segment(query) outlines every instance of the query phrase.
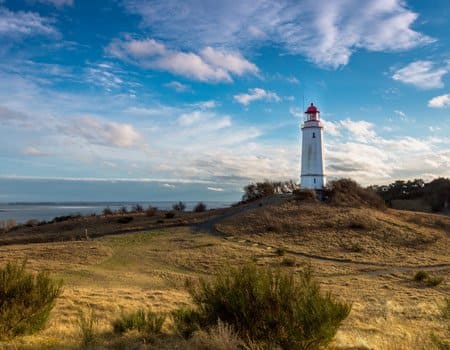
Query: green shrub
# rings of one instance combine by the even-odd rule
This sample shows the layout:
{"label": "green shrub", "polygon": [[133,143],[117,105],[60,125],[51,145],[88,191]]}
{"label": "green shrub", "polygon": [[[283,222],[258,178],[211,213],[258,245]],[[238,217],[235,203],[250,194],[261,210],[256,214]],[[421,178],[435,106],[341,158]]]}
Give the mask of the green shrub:
{"label": "green shrub", "polygon": [[443,282],[443,277],[435,276],[430,276],[425,282],[426,286],[430,287],[434,287],[437,286]]}
{"label": "green shrub", "polygon": [[0,338],[11,338],[19,335],[30,334],[42,329],[46,323],[57,298],[61,292],[62,282],[53,280],[47,273],[41,272],[35,275],[25,271],[25,262],[20,265],[15,263],[9,263],[4,267],[0,269]]}
{"label": "green shrub", "polygon": [[114,332],[120,334],[124,333],[131,330],[136,330],[146,336],[152,336],[160,334],[164,323],[166,318],[165,314],[156,313],[151,310],[138,309],[138,310],[132,313],[128,314],[124,314],[119,318],[115,320],[112,324]]}
{"label": "green shrub", "polygon": [[185,338],[189,338],[197,331],[201,329],[207,325],[206,321],[199,312],[193,309],[187,308],[175,309],[171,314],[172,317],[174,330],[180,335]]}
{"label": "green shrub", "polygon": [[422,282],[429,278],[429,274],[427,272],[423,271],[418,271],[414,276],[414,281],[418,282]]}
{"label": "green shrub", "polygon": [[270,346],[278,346],[284,349],[319,349],[331,341],[341,323],[349,314],[351,305],[337,301],[330,293],[321,293],[318,283],[313,279],[309,268],[300,273],[299,279],[294,279],[291,273],[286,273],[280,270],[273,270],[269,268],[259,268],[251,264],[240,268],[229,268],[219,273],[213,281],[200,280],[199,285],[191,285],[188,289],[197,308],[188,315],[197,317],[199,325],[205,324],[209,326],[215,325],[218,319],[234,328],[243,339],[250,339],[254,341],[263,341]]}
{"label": "green shrub", "polygon": [[431,276],[426,272],[421,270],[416,273],[413,279],[417,282],[424,284],[426,286],[430,287],[434,287],[438,285],[443,282],[443,278],[441,277],[435,276]]}
{"label": "green shrub", "polygon": [[202,203],[204,202],[200,202],[195,206],[193,211],[196,212],[205,212],[207,208],[206,204]]}
{"label": "green shrub", "polygon": [[78,319],[77,322],[79,329],[81,337],[81,344],[83,348],[90,348],[94,346],[97,342],[99,337],[97,328],[98,324],[98,319],[94,313],[92,308],[89,308],[86,314],[83,310],[79,311]]}

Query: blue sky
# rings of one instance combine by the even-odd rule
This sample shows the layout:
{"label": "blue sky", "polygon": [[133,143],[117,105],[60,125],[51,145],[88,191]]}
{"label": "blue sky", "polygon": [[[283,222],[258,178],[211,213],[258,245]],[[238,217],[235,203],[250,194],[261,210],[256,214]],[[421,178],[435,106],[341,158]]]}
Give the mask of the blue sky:
{"label": "blue sky", "polygon": [[[251,181],[266,179],[299,179],[300,127],[304,103],[316,102],[325,124],[326,172],[329,178],[351,177],[366,185],[419,177],[427,180],[439,176],[450,176],[450,6],[446,0],[426,1],[379,0],[293,1],[172,1],[119,0],[98,2],[78,0],[0,0],[0,201],[29,200],[119,200],[125,196],[130,200],[162,200],[166,198],[234,200],[240,198],[242,186]],[[127,184],[132,184],[134,196],[127,194]]]}

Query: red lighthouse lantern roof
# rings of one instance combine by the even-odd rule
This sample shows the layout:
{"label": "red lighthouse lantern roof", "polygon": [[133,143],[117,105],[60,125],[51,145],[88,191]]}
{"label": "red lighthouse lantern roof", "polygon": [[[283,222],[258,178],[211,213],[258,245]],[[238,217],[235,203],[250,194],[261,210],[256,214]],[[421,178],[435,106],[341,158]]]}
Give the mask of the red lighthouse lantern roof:
{"label": "red lighthouse lantern roof", "polygon": [[320,112],[317,108],[317,107],[312,104],[314,103],[311,103],[311,104],[307,109],[305,112],[305,114],[313,114],[320,113]]}

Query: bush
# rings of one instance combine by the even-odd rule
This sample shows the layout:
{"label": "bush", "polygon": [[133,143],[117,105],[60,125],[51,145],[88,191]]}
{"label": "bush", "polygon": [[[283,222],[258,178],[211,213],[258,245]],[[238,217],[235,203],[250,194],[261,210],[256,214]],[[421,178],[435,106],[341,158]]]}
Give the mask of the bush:
{"label": "bush", "polygon": [[275,252],[276,254],[276,255],[280,256],[284,256],[286,252],[284,248],[277,248]]}
{"label": "bush", "polygon": [[429,274],[427,272],[423,271],[418,271],[414,276],[414,281],[418,282],[422,282],[429,278]]}
{"label": "bush", "polygon": [[430,276],[425,282],[426,286],[430,287],[434,287],[437,286],[443,282],[443,277],[434,276]]}
{"label": "bush", "polygon": [[199,285],[191,285],[188,289],[197,308],[189,314],[198,318],[197,324],[215,325],[218,319],[233,327],[243,339],[250,339],[254,341],[262,341],[271,346],[278,346],[284,349],[319,349],[331,341],[341,323],[348,315],[351,308],[349,304],[339,302],[329,293],[325,294],[321,293],[318,283],[313,279],[311,271],[307,269],[302,272],[299,280],[295,280],[291,273],[287,273],[277,270],[259,268],[254,265],[247,265],[241,268],[224,270],[216,276],[215,280],[209,283],[201,279]]}
{"label": "bush", "polygon": [[175,217],[175,213],[173,212],[166,212],[165,214],[165,218],[170,219],[174,218]]}
{"label": "bush", "polygon": [[145,213],[147,217],[151,217],[156,215],[157,211],[157,208],[155,207],[150,206],[146,209]]}
{"label": "bush", "polygon": [[136,330],[141,333],[148,337],[152,337],[161,333],[162,327],[167,317],[163,314],[153,312],[151,309],[146,310],[142,309],[138,309],[138,310],[132,313],[123,315],[112,323],[113,329],[115,333],[121,334],[131,330]]}
{"label": "bush", "polygon": [[442,277],[434,276],[430,276],[427,272],[423,271],[418,271],[415,275],[413,279],[417,282],[421,283],[429,287],[434,287],[442,283],[443,279]]}
{"label": "bush", "polygon": [[385,209],[386,207],[384,201],[375,191],[361,187],[358,183],[350,179],[340,179],[329,183],[330,189],[328,196],[328,201],[332,204],[342,206],[356,207],[365,206],[380,209]]}
{"label": "bush", "polygon": [[129,222],[133,221],[133,217],[131,216],[122,216],[124,217],[120,217],[117,219],[117,223],[124,224],[131,223]]}
{"label": "bush", "polygon": [[174,330],[180,335],[185,338],[189,338],[197,331],[206,326],[206,323],[204,319],[197,310],[187,308],[175,309],[171,314],[172,317]]}
{"label": "bush", "polygon": [[293,191],[293,196],[294,200],[299,201],[304,201],[306,200],[315,201],[317,200],[317,196],[315,191],[314,190],[304,189],[297,189]]}
{"label": "bush", "polygon": [[137,204],[136,204],[132,207],[132,211],[137,213],[141,213],[145,211],[144,210],[142,206],[143,205]]}
{"label": "bush", "polygon": [[35,227],[39,225],[39,221],[35,219],[30,219],[32,220],[28,220],[25,225],[27,227]]}
{"label": "bush", "polygon": [[128,210],[126,206],[123,206],[117,211],[121,214],[127,214],[128,212]]}
{"label": "bush", "polygon": [[83,348],[89,348],[95,345],[99,337],[97,328],[98,324],[98,320],[93,311],[90,307],[87,313],[81,310],[80,309],[77,322],[80,331],[81,339],[81,344]]}
{"label": "bush", "polygon": [[113,214],[113,211],[108,207],[107,207],[103,209],[103,215],[105,216],[109,216]]}
{"label": "bush", "polygon": [[207,208],[206,204],[202,203],[204,202],[200,202],[195,206],[193,211],[196,212],[205,212]]}
{"label": "bush", "polygon": [[183,212],[186,208],[186,207],[185,203],[180,201],[180,202],[173,204],[172,208],[174,209],[172,210]]}
{"label": "bush", "polygon": [[62,282],[51,279],[47,273],[41,272],[35,275],[25,272],[25,262],[21,264],[9,263],[4,267],[0,269],[0,338],[11,338],[20,335],[27,334],[31,334],[43,328],[46,323],[57,298],[60,295]]}

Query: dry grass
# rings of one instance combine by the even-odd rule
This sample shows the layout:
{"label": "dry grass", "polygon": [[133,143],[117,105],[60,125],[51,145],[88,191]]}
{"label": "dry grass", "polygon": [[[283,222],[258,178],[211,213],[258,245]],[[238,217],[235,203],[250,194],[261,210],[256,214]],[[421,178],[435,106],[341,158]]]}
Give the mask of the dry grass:
{"label": "dry grass", "polygon": [[[391,210],[379,211],[367,208],[337,208],[319,203],[302,203],[286,202],[280,205],[268,206],[234,216],[218,224],[217,229],[227,235],[276,247],[281,241],[282,247],[294,251],[333,258],[350,259],[354,261],[399,266],[412,266],[434,264],[445,262],[450,263],[448,249],[450,238],[445,225],[447,218],[439,215],[421,214]],[[427,222],[422,225],[413,221],[418,217]]]}
{"label": "dry grass", "polygon": [[[392,266],[411,266],[434,264],[449,264],[449,235],[439,220],[447,220],[440,216],[388,210],[384,212],[363,208],[337,208],[315,203],[289,203],[263,207],[234,216],[219,224],[218,228],[228,235],[227,239],[199,233],[193,233],[189,227],[165,228],[149,232],[108,236],[93,240],[5,246],[0,248],[0,263],[24,258],[28,258],[28,267],[35,271],[46,270],[65,280],[65,288],[50,317],[49,327],[37,335],[19,338],[14,341],[15,347],[78,348],[81,342],[77,322],[80,309],[91,307],[98,318],[99,343],[106,348],[130,348],[143,342],[136,334],[113,335],[110,322],[122,313],[148,307],[157,312],[167,312],[190,303],[189,297],[183,288],[185,279],[211,275],[225,264],[239,265],[255,257],[259,265],[271,265],[296,273],[306,264],[312,264],[323,289],[331,291],[342,299],[353,303],[352,312],[339,331],[333,343],[334,349],[432,349],[430,334],[434,333],[446,341],[450,340],[445,318],[442,317],[442,305],[450,290],[449,277],[433,288],[419,286],[413,279],[414,272],[403,270],[380,273],[375,271]],[[152,349],[183,349],[188,346],[184,341],[170,334],[170,324],[165,324],[166,337],[152,345]],[[295,266],[283,266],[283,259],[293,259]],[[448,277],[450,269],[443,269],[437,274]],[[280,225],[276,230],[268,230],[268,224]],[[331,258],[327,260],[314,258],[316,255]],[[284,254],[278,255],[275,249],[283,249]],[[356,244],[362,249],[351,249]],[[147,220],[157,220],[144,215]]]}

